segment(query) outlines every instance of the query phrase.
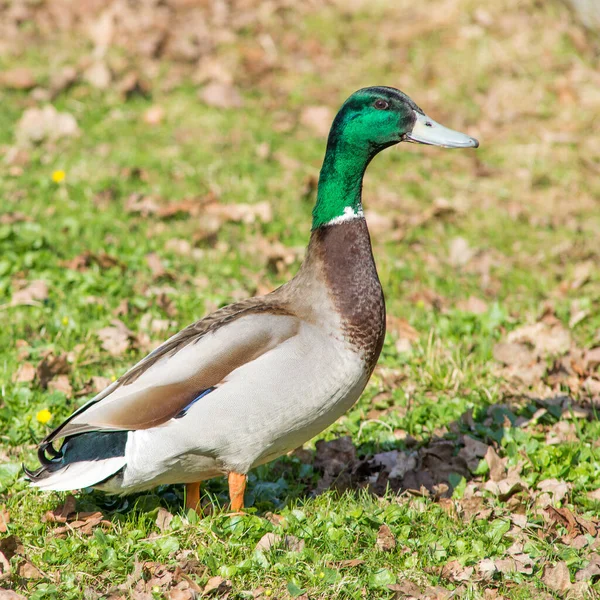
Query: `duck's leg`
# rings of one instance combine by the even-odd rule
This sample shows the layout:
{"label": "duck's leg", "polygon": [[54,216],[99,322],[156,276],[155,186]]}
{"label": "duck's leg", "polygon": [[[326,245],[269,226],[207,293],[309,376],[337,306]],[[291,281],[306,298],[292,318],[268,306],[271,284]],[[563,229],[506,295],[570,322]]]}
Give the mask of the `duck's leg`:
{"label": "duck's leg", "polygon": [[247,477],[246,475],[233,472],[228,473],[228,481],[230,501],[230,507],[233,512],[240,512],[244,507],[244,496],[246,485]]}
{"label": "duck's leg", "polygon": [[190,508],[195,510],[199,515],[201,514],[200,497],[200,482],[195,482],[186,484],[186,509],[189,510]]}

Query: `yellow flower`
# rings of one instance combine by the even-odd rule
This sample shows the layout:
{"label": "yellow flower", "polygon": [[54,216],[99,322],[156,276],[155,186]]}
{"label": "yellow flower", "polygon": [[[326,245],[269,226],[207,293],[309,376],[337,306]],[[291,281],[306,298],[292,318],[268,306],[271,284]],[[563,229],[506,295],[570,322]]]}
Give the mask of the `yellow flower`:
{"label": "yellow flower", "polygon": [[113,373],[110,378],[112,382],[115,382],[117,378],[116,377]]}
{"label": "yellow flower", "polygon": [[42,424],[46,424],[51,420],[53,415],[52,414],[48,409],[43,409],[39,411],[38,412],[36,416],[37,421]]}
{"label": "yellow flower", "polygon": [[52,181],[57,184],[62,182],[65,180],[66,174],[64,170],[55,170],[52,174]]}
{"label": "yellow flower", "polygon": [[68,316],[64,316],[62,319],[62,323],[65,327],[66,326],[69,324],[69,318]]}

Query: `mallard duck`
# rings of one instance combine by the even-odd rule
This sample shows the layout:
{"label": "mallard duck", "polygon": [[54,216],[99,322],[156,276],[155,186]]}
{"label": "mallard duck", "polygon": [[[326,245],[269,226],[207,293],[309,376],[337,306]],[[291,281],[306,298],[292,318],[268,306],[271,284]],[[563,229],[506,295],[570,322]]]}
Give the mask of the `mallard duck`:
{"label": "mallard duck", "polygon": [[[320,175],[309,244],[303,264],[294,278],[268,295],[246,299],[220,309],[174,335],[72,415],[43,440],[38,451],[41,469],[26,472],[33,485],[43,490],[63,491],[91,487],[118,494],[142,491],[161,484],[186,483],[186,507],[198,508],[200,481],[227,474],[232,511],[243,510],[247,473],[254,467],[274,459],[302,445],[330,425],[358,400],[372,373],[382,349],[385,332],[385,303],[372,252],[369,234],[362,207],[362,180],[369,162],[382,150],[403,141],[454,148],[478,148],[478,140],[444,127],[429,118],[407,95],[391,87],[368,87],[355,92],[345,101],[333,122]],[[52,444],[63,438],[60,450]]]}

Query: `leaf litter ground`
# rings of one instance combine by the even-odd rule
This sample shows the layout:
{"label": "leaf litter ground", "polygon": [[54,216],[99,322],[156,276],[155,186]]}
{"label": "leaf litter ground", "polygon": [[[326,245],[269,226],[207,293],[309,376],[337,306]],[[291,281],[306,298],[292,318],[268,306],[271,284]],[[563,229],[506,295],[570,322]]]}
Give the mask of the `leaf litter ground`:
{"label": "leaf litter ground", "polygon": [[[590,132],[600,106],[597,35],[582,29],[563,4],[505,1],[491,7],[466,0],[441,0],[420,7],[412,3],[174,2],[14,2],[0,7],[1,155],[6,174],[0,182],[0,304],[2,363],[0,414],[0,598],[328,598],[596,598],[600,569],[598,542],[600,484],[597,407],[600,400],[600,335],[598,258],[600,144]],[[95,493],[42,495],[28,489],[19,464],[35,465],[35,445],[47,431],[169,335],[209,311],[238,298],[268,291],[291,276],[302,258],[326,131],[336,107],[353,89],[380,82],[406,90],[435,119],[482,139],[478,153],[456,153],[409,147],[380,156],[369,169],[364,196],[379,268],[388,301],[388,335],[380,364],[360,403],[314,443],[251,473],[247,516],[227,516],[225,483],[216,479],[206,485],[204,520],[183,511],[179,486],[120,500]]]}

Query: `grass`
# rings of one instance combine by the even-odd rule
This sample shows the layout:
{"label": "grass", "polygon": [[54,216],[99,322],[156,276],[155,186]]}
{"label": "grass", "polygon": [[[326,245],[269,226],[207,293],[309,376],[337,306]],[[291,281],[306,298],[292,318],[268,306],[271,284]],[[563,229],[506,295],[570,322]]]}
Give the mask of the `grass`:
{"label": "grass", "polygon": [[[281,66],[274,74],[245,85],[241,110],[205,107],[189,77],[162,92],[171,65],[163,61],[150,98],[136,97],[124,102],[114,88],[102,93],[82,82],[58,95],[53,105],[75,116],[82,135],[30,148],[23,168],[0,178],[2,214],[22,213],[27,219],[0,223],[0,501],[11,514],[7,534],[19,537],[25,549],[11,560],[11,573],[0,582],[35,600],[107,597],[116,586],[126,585],[112,597],[141,597],[139,566],[151,562],[173,569],[193,557],[190,578],[202,589],[216,575],[231,581],[231,597],[394,598],[408,580],[424,589],[440,586],[463,598],[528,598],[581,593],[575,578],[595,555],[595,538],[574,545],[564,524],[553,525],[536,503],[539,482],[552,478],[570,484],[569,494],[554,504],[591,521],[597,517],[598,503],[586,495],[600,487],[599,425],[592,406],[588,419],[572,413],[591,400],[581,385],[566,382],[511,385],[493,358],[494,345],[550,309],[572,336],[574,348],[592,348],[600,343],[600,278],[594,268],[581,286],[570,287],[577,264],[598,260],[598,146],[590,134],[598,109],[592,86],[598,43],[573,44],[582,37],[563,5],[505,2],[483,14],[468,0],[448,3],[424,14],[407,2],[391,8],[379,3],[346,10],[336,5],[301,10],[290,25],[291,42],[273,25],[266,25],[279,47]],[[84,491],[76,497],[78,511],[102,511],[112,525],[57,537],[43,515],[64,501],[64,494],[42,494],[28,488],[19,465],[35,465],[35,443],[86,400],[12,378],[24,360],[35,365],[49,352],[69,355],[69,381],[76,395],[93,376],[118,377],[153,345],[217,307],[285,282],[299,265],[299,258],[277,271],[260,248],[278,240],[291,249],[306,245],[314,192],[302,197],[308,180],[318,173],[325,139],[298,124],[298,115],[307,104],[336,108],[353,89],[376,82],[400,86],[436,120],[482,138],[478,153],[403,146],[380,155],[369,168],[364,193],[366,208],[385,218],[386,225],[373,229],[374,249],[390,315],[405,320],[417,332],[411,346],[396,347],[397,333],[389,331],[378,368],[357,406],[320,436],[327,440],[350,435],[360,459],[391,450],[429,449],[439,436],[451,442],[457,455],[466,434],[494,447],[510,468],[518,466],[525,491],[502,500],[484,487],[491,475],[484,459],[466,478],[451,472],[449,499],[400,493],[369,494],[363,485],[312,495],[322,475],[311,456],[292,455],[255,470],[250,477],[248,516],[227,516],[225,482],[213,479],[204,489],[215,511],[200,521],[182,508],[183,490],[177,486],[122,500]],[[274,216],[265,222],[222,224],[216,235],[206,235],[206,216],[183,213],[167,219],[126,210],[132,193],[164,203],[216,194],[221,204],[270,202]],[[33,103],[29,94],[0,88],[0,142],[7,158],[21,113]],[[110,324],[125,300],[128,310],[118,316],[134,334],[145,334],[121,356],[108,355],[95,333]],[[29,66],[45,84],[51,74],[42,42],[19,54],[0,57],[1,67]],[[515,540],[521,543],[533,569],[484,575],[481,561],[506,559]],[[34,279],[48,283],[48,297],[30,306],[10,306],[14,291]],[[258,542],[269,531],[305,541],[301,551],[255,549]],[[119,264],[72,269],[64,264],[85,252],[114,256]],[[453,240],[464,237],[475,254],[463,267],[449,260]],[[469,519],[460,511],[475,486],[487,515]],[[570,571],[571,586],[553,587],[547,570],[564,561]],[[546,435],[561,422],[574,428],[576,436],[548,445]],[[148,565],[143,572],[153,598],[169,597],[169,586],[148,574]],[[375,542],[384,523],[398,542],[393,550],[379,551]],[[148,125],[142,116],[151,105],[161,105],[166,117],[157,125]],[[68,64],[82,44],[62,39],[58,55]],[[158,253],[167,274],[156,279],[146,258]],[[155,525],[160,505],[175,516],[164,532]],[[471,295],[486,302],[481,314],[463,309]],[[443,568],[454,560],[474,573],[466,578]],[[308,48],[320,45],[305,65],[294,48]],[[241,44],[218,48],[216,56],[235,57]],[[587,598],[599,594],[595,576],[587,579]],[[23,555],[40,571],[34,576],[22,571]],[[553,399],[570,395],[570,408],[563,412]],[[453,208],[430,215],[442,198]],[[46,425],[36,418],[44,408],[53,415]],[[579,309],[586,317],[571,327],[568,322]],[[63,183],[51,181],[55,170],[67,173]],[[515,527],[517,514],[525,515],[525,527]],[[154,332],[146,317],[161,323]],[[547,411],[523,426],[542,407]],[[237,42],[252,42],[243,31]],[[192,248],[178,251],[182,239]]]}

